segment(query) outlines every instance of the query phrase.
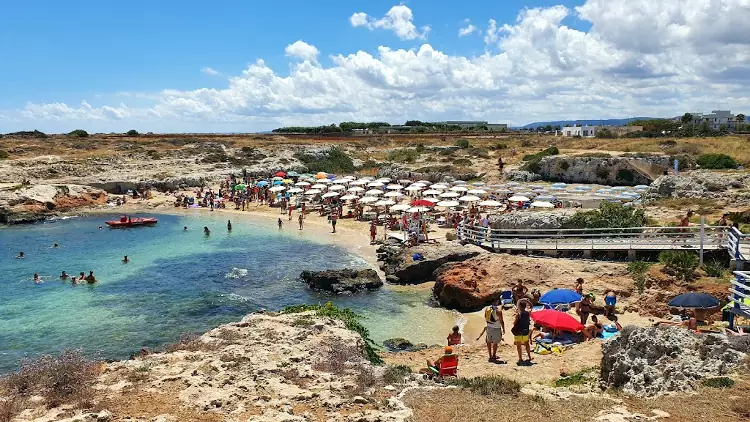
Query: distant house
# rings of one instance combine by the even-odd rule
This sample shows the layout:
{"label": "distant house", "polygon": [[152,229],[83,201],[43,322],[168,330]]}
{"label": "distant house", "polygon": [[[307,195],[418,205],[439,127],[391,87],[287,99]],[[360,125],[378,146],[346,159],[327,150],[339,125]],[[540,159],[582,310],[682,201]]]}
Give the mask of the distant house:
{"label": "distant house", "polygon": [[717,131],[721,129],[723,125],[729,130],[736,130],[736,124],[735,115],[729,110],[713,110],[710,114],[694,113],[690,113],[693,117],[693,124],[698,125],[702,125],[706,123],[709,129]]}
{"label": "distant house", "polygon": [[609,131],[616,136],[622,136],[629,133],[644,131],[642,126],[579,126],[577,127],[563,127],[559,133],[563,136],[595,137],[598,131],[605,129]]}

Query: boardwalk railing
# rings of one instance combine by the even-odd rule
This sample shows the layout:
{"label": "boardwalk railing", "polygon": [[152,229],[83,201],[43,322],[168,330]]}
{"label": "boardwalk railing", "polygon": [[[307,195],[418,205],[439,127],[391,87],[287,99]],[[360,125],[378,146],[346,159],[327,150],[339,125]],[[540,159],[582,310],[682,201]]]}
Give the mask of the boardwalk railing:
{"label": "boardwalk railing", "polygon": [[750,235],[741,233],[737,228],[732,227],[728,230],[727,237],[727,248],[733,259],[739,262],[742,261],[748,261],[750,250]]}
{"label": "boardwalk railing", "polygon": [[701,250],[708,249],[712,250],[727,247],[729,228],[724,226],[649,227],[587,229],[496,229],[463,225],[458,227],[457,234],[459,239],[465,242],[478,244],[496,249],[529,250],[663,250],[688,248]]}

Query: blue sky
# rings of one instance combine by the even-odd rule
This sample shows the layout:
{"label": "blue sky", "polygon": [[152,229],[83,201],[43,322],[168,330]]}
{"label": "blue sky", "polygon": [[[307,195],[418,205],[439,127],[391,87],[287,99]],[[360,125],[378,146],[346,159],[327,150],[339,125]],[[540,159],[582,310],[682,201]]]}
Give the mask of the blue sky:
{"label": "blue sky", "polygon": [[[324,124],[337,119],[386,119],[398,122],[411,118],[478,118],[519,124],[541,119],[622,117],[631,114],[676,113],[684,109],[748,103],[745,78],[727,78],[748,66],[747,43],[728,34],[713,34],[716,40],[699,33],[701,21],[687,22],[670,3],[683,8],[699,0],[671,1],[655,5],[644,0],[518,1],[341,1],[129,1],[125,2],[79,1],[66,2],[30,0],[0,3],[0,55],[6,65],[0,67],[0,131],[40,128],[56,132],[78,127],[117,131],[130,127],[152,127],[157,131],[179,131],[183,128],[225,131],[265,130],[283,124]],[[693,63],[684,74],[677,68],[685,63],[666,54],[677,46],[686,59],[711,60],[711,55],[693,45],[699,35],[706,43],[723,41],[725,52],[738,52],[731,61],[722,55],[725,73],[712,72]],[[695,40],[680,33],[671,34],[669,24],[644,17],[641,28],[612,12],[619,10],[634,17],[665,13],[695,34]],[[688,99],[697,92],[688,86],[702,80],[728,92],[740,85],[728,99],[724,94],[682,104],[673,97]],[[575,95],[569,88],[595,88],[601,98],[586,93],[578,114],[571,113]],[[298,40],[314,49],[314,55],[296,55],[284,50]],[[745,16],[744,0],[719,0],[731,6],[727,16]],[[272,76],[242,74],[260,59]],[[654,36],[675,36],[675,44],[646,46]],[[409,19],[386,20],[391,8],[410,13]],[[507,29],[491,32],[490,19]],[[459,36],[460,28],[477,27],[471,34]],[[358,26],[353,19],[355,13],[367,13]],[[410,35],[397,30],[413,24]],[[666,79],[676,88],[665,89]],[[632,94],[643,89],[643,98]],[[379,49],[386,46],[391,56]]]}

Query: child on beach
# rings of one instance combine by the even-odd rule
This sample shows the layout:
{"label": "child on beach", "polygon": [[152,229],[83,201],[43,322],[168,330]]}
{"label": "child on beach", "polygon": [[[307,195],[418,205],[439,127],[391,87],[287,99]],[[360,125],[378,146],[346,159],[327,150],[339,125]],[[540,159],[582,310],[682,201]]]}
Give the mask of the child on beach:
{"label": "child on beach", "polygon": [[451,333],[449,334],[447,338],[448,344],[450,346],[461,344],[462,340],[462,335],[459,330],[460,330],[458,326],[454,326]]}
{"label": "child on beach", "polygon": [[298,219],[299,226],[299,230],[303,230],[303,224],[304,218],[303,214],[299,214]]}

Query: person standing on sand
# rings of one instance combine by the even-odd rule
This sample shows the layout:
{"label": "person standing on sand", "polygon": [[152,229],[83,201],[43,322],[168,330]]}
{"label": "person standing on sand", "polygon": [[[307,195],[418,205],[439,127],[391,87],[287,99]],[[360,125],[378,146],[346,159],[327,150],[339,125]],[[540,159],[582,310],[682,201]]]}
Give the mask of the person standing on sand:
{"label": "person standing on sand", "polygon": [[338,216],[338,209],[336,208],[332,208],[331,214],[330,218],[331,216],[332,233],[336,233],[336,227]]}
{"label": "person standing on sand", "polygon": [[303,214],[299,214],[298,219],[299,226],[299,230],[303,230],[303,226],[304,216]]}
{"label": "person standing on sand", "polygon": [[371,241],[370,244],[374,244],[375,242],[377,231],[377,227],[375,223],[375,220],[372,220],[370,226],[370,237]]}
{"label": "person standing on sand", "polygon": [[[522,365],[526,362],[531,363],[532,358],[531,358],[529,341],[530,327],[530,315],[527,309],[527,299],[523,299],[518,302],[517,309],[512,329],[512,332],[514,336],[514,344],[516,345],[518,356],[518,360],[517,365]],[[522,348],[525,347],[529,359],[525,362],[522,357]]]}
{"label": "person standing on sand", "polygon": [[502,337],[505,331],[502,313],[499,309],[500,299],[495,299],[490,307],[486,308],[484,314],[485,314],[486,326],[482,331],[477,339],[477,341],[486,333],[486,342],[488,354],[489,355],[488,362],[494,362],[498,361],[497,356],[497,352],[498,344],[502,341]]}

